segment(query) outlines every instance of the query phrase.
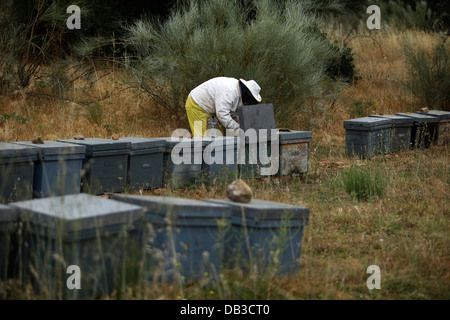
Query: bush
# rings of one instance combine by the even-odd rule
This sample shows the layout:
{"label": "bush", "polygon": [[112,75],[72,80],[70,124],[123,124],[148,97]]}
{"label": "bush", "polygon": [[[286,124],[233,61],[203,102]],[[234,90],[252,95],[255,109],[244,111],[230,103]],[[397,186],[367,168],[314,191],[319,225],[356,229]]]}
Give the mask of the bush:
{"label": "bush", "polygon": [[319,96],[330,86],[325,81],[329,64],[341,54],[333,49],[328,40],[311,31],[311,27],[320,24],[320,19],[313,12],[313,7],[310,2],[287,1],[280,4],[276,1],[264,0],[249,1],[245,7],[239,1],[209,0],[203,2],[191,1],[183,7],[173,11],[167,21],[160,24],[156,21],[140,20],[127,27],[128,68],[134,76],[137,84],[151,97],[155,104],[179,115],[184,114],[185,100],[190,90],[206,80],[218,76],[253,79],[259,83],[262,89],[263,102],[274,104],[278,125],[282,125],[292,117],[292,113],[301,111],[308,99]]}
{"label": "bush", "polygon": [[435,28],[438,21],[438,16],[431,10],[426,1],[416,1],[414,5],[406,4],[402,1],[397,1],[389,0],[381,5],[381,11],[385,13],[384,18],[388,24],[396,28],[403,29],[418,29],[422,30]]}
{"label": "bush", "polygon": [[366,201],[376,197],[380,198],[384,196],[386,187],[386,183],[384,178],[380,171],[374,171],[367,168],[363,168],[359,167],[353,165],[350,169],[344,170],[341,174],[341,182],[347,193],[359,201]]}
{"label": "bush", "polygon": [[405,47],[405,53],[408,71],[408,75],[404,85],[417,97],[422,107],[427,107],[430,109],[437,109],[450,111],[450,44],[446,41],[447,37],[442,37],[441,41],[429,53],[424,47],[414,47],[410,45]]}
{"label": "bush", "polygon": [[62,56],[63,48],[63,37],[67,32],[65,21],[67,20],[66,8],[72,2],[68,0],[62,1],[31,0],[23,1],[1,0],[0,6],[0,95],[9,93],[11,91],[28,87],[33,80],[40,74],[42,66],[51,63],[56,58]]}

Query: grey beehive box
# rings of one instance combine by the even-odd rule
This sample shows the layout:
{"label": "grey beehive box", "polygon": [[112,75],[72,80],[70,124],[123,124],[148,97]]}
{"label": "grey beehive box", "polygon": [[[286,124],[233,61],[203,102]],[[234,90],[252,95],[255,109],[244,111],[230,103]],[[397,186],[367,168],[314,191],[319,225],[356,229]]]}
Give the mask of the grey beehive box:
{"label": "grey beehive box", "polygon": [[9,278],[17,275],[16,268],[17,270],[18,255],[17,257],[18,249],[18,214],[15,208],[10,206],[0,204],[0,280],[5,281]]}
{"label": "grey beehive box", "polygon": [[223,182],[230,182],[236,179],[238,175],[238,164],[237,160],[238,154],[238,145],[239,137],[230,137],[218,136],[220,137],[213,138],[211,142],[205,147],[204,152],[202,168],[203,173],[206,177],[206,180],[208,184]]}
{"label": "grey beehive box", "polygon": [[435,117],[418,113],[397,113],[397,115],[413,118],[415,120],[411,135],[411,145],[415,148],[428,148],[432,144],[436,143],[439,119]]}
{"label": "grey beehive box", "polygon": [[[22,253],[22,278],[36,285],[36,290],[39,294],[43,290],[48,292],[50,299],[58,298],[60,291],[64,298],[96,298],[110,294],[114,290],[119,290],[122,283],[133,280],[137,275],[139,262],[141,257],[142,246],[138,243],[137,228],[143,215],[142,207],[82,193],[80,194],[18,202],[10,204],[19,210],[21,220],[25,227],[23,232],[24,236]],[[79,266],[81,273],[81,290],[71,290],[66,287],[67,268],[72,265]],[[37,284],[32,281],[36,275],[40,279]],[[128,275],[132,278],[123,279],[121,275]]]}
{"label": "grey beehive box", "polygon": [[450,143],[450,112],[446,111],[436,110],[431,110],[427,112],[417,112],[420,114],[424,114],[430,116],[436,117],[439,119],[439,123],[438,128],[436,132],[437,135],[436,140],[436,144],[439,145],[449,145]]}
{"label": "grey beehive box", "polygon": [[110,192],[124,192],[126,187],[127,175],[128,156],[130,152],[131,142],[118,140],[95,138],[88,138],[84,140],[78,140],[72,139],[59,141],[67,143],[73,143],[85,146],[86,150],[86,157],[83,163],[83,170],[81,191],[87,193],[98,195]]}
{"label": "grey beehive box", "polygon": [[240,203],[225,199],[213,199],[204,201],[229,206],[231,210],[232,228],[229,237],[226,253],[227,259],[234,265],[246,265],[250,268],[257,264],[259,271],[268,268],[273,268],[281,274],[285,274],[297,271],[299,266],[304,227],[309,223],[309,208],[263,200],[253,199],[248,203]]}
{"label": "grey beehive box", "polygon": [[120,141],[126,141],[131,143],[131,148],[128,161],[127,184],[130,190],[136,190],[152,188],[161,188],[163,185],[163,161],[166,142],[164,138],[151,138],[131,137],[119,138]]}
{"label": "grey beehive box", "polygon": [[[220,271],[224,247],[225,235],[231,223],[230,207],[196,200],[171,197],[124,195],[113,195],[113,199],[145,207],[144,221],[147,225],[143,227],[143,236],[148,247],[153,249],[148,258],[152,268],[163,267],[164,276],[170,278],[177,274],[181,275],[186,281],[203,278],[206,272],[210,278],[211,273],[216,273]],[[150,269],[150,276],[154,273]]]}
{"label": "grey beehive box", "polygon": [[[191,183],[197,179],[201,178],[203,161],[203,150],[212,140],[209,138],[195,138],[191,139],[183,138],[185,139],[175,138],[166,138],[166,148],[164,154],[164,169],[163,178],[164,184],[173,188],[180,188]],[[186,159],[176,164],[172,156],[172,150],[176,155],[177,157]]]}
{"label": "grey beehive box", "polygon": [[279,175],[283,176],[288,175],[304,173],[308,173],[310,144],[312,139],[312,131],[278,131],[279,147]]}
{"label": "grey beehive box", "polygon": [[407,150],[411,147],[411,135],[415,120],[410,117],[401,116],[397,115],[370,115],[370,117],[374,117],[379,118],[388,119],[392,120],[392,124],[390,138],[390,152],[398,152],[402,151]]}
{"label": "grey beehive box", "polygon": [[361,117],[363,118],[352,119],[344,121],[344,127],[346,131],[346,153],[349,155],[356,155],[362,157],[369,158],[373,156],[389,152],[390,148],[390,132],[392,124],[392,119],[384,119],[372,117]]}
{"label": "grey beehive box", "polygon": [[[245,179],[260,178],[268,173],[263,174],[262,168],[268,168],[272,166],[272,161],[279,161],[279,157],[276,158],[272,156],[272,144],[279,143],[279,140],[262,141],[258,141],[254,143],[242,142],[245,140],[241,138],[239,141],[238,152],[239,176],[241,179]],[[263,162],[263,155],[268,158]],[[266,170],[269,171],[269,175],[272,175],[270,170]]]}
{"label": "grey beehive box", "polygon": [[256,105],[251,105],[241,106],[237,108],[237,112],[239,119],[240,128],[245,131],[249,129],[255,129],[258,133],[258,130],[263,129],[268,130],[268,139],[270,139],[270,130],[276,128],[273,104],[258,104]]}
{"label": "grey beehive box", "polygon": [[5,203],[23,200],[27,200],[32,198],[33,192],[34,164],[37,159],[38,149],[30,147],[10,143],[0,142],[0,203]]}
{"label": "grey beehive box", "polygon": [[42,144],[33,144],[31,141],[13,142],[13,143],[35,148],[38,150],[38,160],[35,162],[33,184],[33,197],[38,198],[71,194],[75,194],[80,192],[82,162],[85,157],[85,147],[73,144],[69,144],[53,141],[46,141]]}

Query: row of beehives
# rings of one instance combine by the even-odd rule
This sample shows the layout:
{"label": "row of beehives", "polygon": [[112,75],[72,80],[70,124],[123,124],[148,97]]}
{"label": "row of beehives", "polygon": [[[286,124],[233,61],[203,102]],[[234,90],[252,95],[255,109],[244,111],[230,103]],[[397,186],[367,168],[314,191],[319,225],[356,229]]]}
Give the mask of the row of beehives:
{"label": "row of beehives", "polygon": [[405,150],[412,148],[428,148],[431,144],[440,145],[448,145],[450,141],[450,112],[436,110],[432,110],[426,113],[425,112],[409,113],[398,113],[395,115],[371,115],[366,117],[348,120],[344,120],[344,127],[346,130],[346,153],[349,155],[357,155],[361,157],[371,157],[376,155]]}
{"label": "row of beehives", "polygon": [[32,285],[36,294],[44,294],[48,298],[96,298],[107,295],[126,286],[136,285],[137,281],[214,281],[219,279],[220,275],[236,267],[245,272],[275,272],[282,276],[298,271],[304,226],[308,224],[309,208],[253,199],[250,203],[244,204],[221,199],[199,200],[166,197],[114,194],[111,199],[83,193],[78,194],[15,202],[0,206],[0,281],[15,278]]}
{"label": "row of beehives", "polygon": [[[96,195],[168,186],[176,188],[186,185],[196,179],[205,178],[205,183],[214,183],[221,180],[227,182],[238,177],[245,178],[261,178],[261,168],[265,166],[259,161],[262,149],[268,155],[272,143],[244,143],[245,162],[238,164],[237,153],[239,137],[218,137],[211,139],[139,138],[138,137],[114,139],[89,138],[81,140],[44,141],[43,145],[29,142],[0,143],[0,204],[23,200],[83,192]],[[285,175],[307,172],[311,132],[303,131],[295,131],[283,132],[278,132],[280,155],[276,160],[279,168],[278,174]],[[176,153],[181,162],[173,161],[172,149],[179,147],[180,142],[189,147],[190,155],[183,155],[186,149]],[[222,145],[221,152],[212,151],[208,155],[209,159],[205,159],[203,151],[212,143]],[[256,151],[257,158],[255,163],[249,156],[250,151]]]}

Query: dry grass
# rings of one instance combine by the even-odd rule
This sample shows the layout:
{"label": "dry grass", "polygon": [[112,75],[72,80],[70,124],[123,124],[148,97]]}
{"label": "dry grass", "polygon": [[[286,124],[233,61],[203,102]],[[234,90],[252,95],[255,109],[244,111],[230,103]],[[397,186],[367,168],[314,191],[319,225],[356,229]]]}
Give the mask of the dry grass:
{"label": "dry grass", "polygon": [[[299,274],[287,280],[262,276],[246,277],[234,270],[223,282],[210,286],[189,285],[185,287],[152,285],[136,288],[125,294],[124,298],[173,299],[185,298],[192,299],[450,299],[450,259],[449,218],[450,172],[448,147],[435,147],[422,151],[411,151],[365,160],[349,158],[344,154],[345,136],[343,121],[351,117],[354,101],[372,102],[367,113],[393,113],[419,109],[412,95],[403,89],[401,82],[406,73],[402,45],[407,42],[430,47],[437,39],[437,35],[417,31],[389,32],[380,31],[353,35],[348,40],[355,53],[355,63],[361,80],[355,85],[346,88],[334,104],[326,103],[310,112],[308,121],[298,114],[292,129],[312,130],[310,173],[303,177],[289,180],[272,178],[249,182],[257,198],[308,206],[311,210],[310,222],[305,231]],[[50,140],[70,137],[80,133],[87,137],[109,137],[113,131],[122,136],[142,136],[149,137],[168,136],[177,127],[188,125],[181,120],[175,119],[155,106],[150,106],[147,97],[128,89],[100,102],[104,109],[101,124],[91,124],[86,118],[87,106],[48,100],[26,94],[0,100],[0,114],[15,112],[33,121],[26,124],[10,119],[0,126],[0,141],[28,140],[37,135]],[[387,195],[382,199],[369,202],[356,202],[337,185],[341,170],[353,164],[370,167],[382,172],[387,180]],[[224,185],[202,186],[175,190],[160,189],[148,191],[147,194],[168,195],[198,199],[225,197]],[[366,286],[366,268],[373,263],[381,267],[382,290],[369,291]],[[116,90],[118,74],[99,81],[95,89],[98,93]]]}

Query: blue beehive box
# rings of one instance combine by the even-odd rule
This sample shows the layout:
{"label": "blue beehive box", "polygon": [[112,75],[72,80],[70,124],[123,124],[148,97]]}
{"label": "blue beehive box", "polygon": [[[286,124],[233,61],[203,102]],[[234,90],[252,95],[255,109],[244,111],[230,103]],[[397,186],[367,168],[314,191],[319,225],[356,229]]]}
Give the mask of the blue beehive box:
{"label": "blue beehive box", "polygon": [[[49,299],[75,299],[79,298],[84,299],[103,297],[109,295],[112,291],[122,289],[122,284],[126,284],[130,281],[135,281],[142,258],[142,246],[138,243],[137,228],[143,215],[143,209],[138,206],[81,193],[77,194],[18,202],[10,204],[18,209],[21,221],[24,225],[23,234],[21,278],[27,283],[31,283],[38,294],[46,293]],[[79,266],[81,289],[69,289],[66,284],[70,275],[66,272],[69,266]]]}
{"label": "blue beehive box", "polygon": [[411,144],[413,148],[428,148],[431,144],[435,144],[436,142],[438,126],[439,119],[435,117],[430,116],[418,113],[397,113],[397,115],[402,116],[409,117],[414,119],[414,125],[412,129],[411,136]]}
{"label": "blue beehive box", "polygon": [[38,149],[38,158],[35,163],[33,185],[33,198],[39,198],[71,194],[75,194],[80,192],[82,162],[85,157],[85,147],[77,145],[45,140],[43,144],[35,144],[26,142],[12,142],[15,144],[25,145],[30,147],[34,147]]}
{"label": "blue beehive box", "polygon": [[5,203],[31,199],[33,194],[33,186],[34,164],[37,159],[38,149],[26,146],[9,143],[0,142],[0,203]]}
{"label": "blue beehive box", "polygon": [[73,143],[85,146],[86,150],[86,157],[83,162],[83,173],[81,181],[81,192],[97,195],[112,192],[124,192],[126,187],[127,178],[128,156],[130,152],[131,142],[118,140],[95,138],[88,138],[83,140],[77,140],[73,139],[67,140],[58,140],[67,143]]}
{"label": "blue beehive box", "polygon": [[420,114],[424,114],[426,115],[435,117],[439,119],[438,127],[436,133],[437,134],[436,139],[436,144],[439,145],[449,145],[450,143],[450,112],[446,111],[436,110],[431,110],[427,112],[417,112]]}
{"label": "blue beehive box", "polygon": [[309,208],[268,201],[253,199],[248,203],[238,203],[227,199],[222,200],[208,200],[206,201],[231,207],[232,226],[225,254],[226,258],[234,265],[251,268],[257,267],[261,271],[271,268],[281,274],[288,274],[298,270],[301,252],[304,227],[309,223]]}
{"label": "blue beehive box", "polygon": [[392,119],[386,119],[371,117],[361,117],[363,118],[352,119],[344,121],[344,127],[346,131],[346,153],[349,155],[357,155],[357,156],[369,158],[373,156],[389,152],[390,148],[390,139],[392,123]]}
{"label": "blue beehive box", "polygon": [[[13,207],[0,204],[0,280],[4,281],[11,277],[14,273],[14,269],[16,268],[18,248],[17,236],[18,230],[18,215],[17,211]],[[0,296],[1,299],[1,293]]]}
{"label": "blue beehive box", "polygon": [[203,156],[203,149],[212,141],[210,138],[196,137],[192,139],[182,138],[166,138],[166,149],[164,153],[164,172],[163,174],[164,184],[172,188],[180,188],[189,184],[200,178],[202,174]]}
{"label": "blue beehive box", "polygon": [[238,154],[238,137],[227,137],[222,136],[213,138],[211,142],[204,149],[202,169],[208,184],[232,181],[236,179],[238,175],[238,164],[237,160]]}
{"label": "blue beehive box", "polygon": [[312,137],[312,132],[308,131],[287,131],[278,131],[279,149],[279,175],[283,176],[296,174],[307,173],[309,165],[309,150]]}
{"label": "blue beehive box", "polygon": [[402,151],[407,150],[411,147],[411,137],[412,131],[414,124],[414,120],[410,117],[401,116],[397,115],[370,115],[370,117],[373,117],[392,120],[392,124],[390,138],[390,152],[398,152]]}
{"label": "blue beehive box", "polygon": [[149,271],[149,278],[153,278],[159,274],[164,278],[172,279],[179,275],[188,281],[217,275],[221,268],[225,237],[230,225],[230,209],[226,206],[188,199],[170,197],[123,195],[113,195],[113,199],[139,205],[146,209],[142,236],[145,240],[147,247],[151,249],[147,261],[150,265],[145,269]]}
{"label": "blue beehive box", "polygon": [[163,185],[163,162],[165,147],[165,139],[158,138],[125,137],[127,138],[120,138],[119,141],[126,141],[132,143],[128,160],[127,185],[130,190],[136,190],[152,188],[161,188]]}
{"label": "blue beehive box", "polygon": [[[241,179],[245,179],[260,178],[268,174],[263,174],[262,168],[268,168],[272,166],[271,161],[279,161],[279,157],[272,157],[271,149],[272,143],[279,143],[279,141],[267,141],[247,142],[243,143],[239,141],[244,141],[244,139],[238,139],[238,144],[239,142],[238,151],[239,175]],[[267,157],[267,161],[263,161],[263,157]],[[241,153],[245,153],[242,156]]]}

